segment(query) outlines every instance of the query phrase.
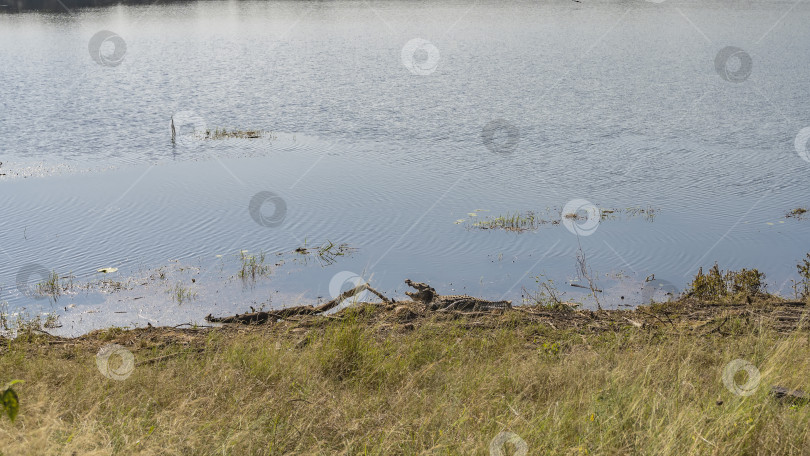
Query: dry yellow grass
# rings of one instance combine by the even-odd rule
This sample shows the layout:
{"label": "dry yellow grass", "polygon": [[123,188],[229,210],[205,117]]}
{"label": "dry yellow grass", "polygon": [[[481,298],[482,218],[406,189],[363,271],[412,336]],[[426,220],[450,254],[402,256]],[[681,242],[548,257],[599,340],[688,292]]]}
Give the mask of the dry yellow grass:
{"label": "dry yellow grass", "polygon": [[[513,309],[471,325],[470,318],[427,318],[417,324],[381,321],[378,314],[386,310],[367,306],[344,311],[337,317],[294,324],[180,331],[167,329],[107,330],[69,341],[29,335],[0,344],[0,383],[17,378],[21,407],[17,422],[0,419],[0,451],[5,455],[70,455],[143,454],[147,455],[404,454],[491,454],[491,441],[502,432],[512,432],[525,441],[529,454],[810,454],[810,406],[784,404],[768,394],[772,384],[810,391],[810,332],[803,330],[781,333],[758,320],[735,317],[716,332],[690,330],[694,322],[597,330],[558,326],[523,318],[527,314]],[[96,366],[97,350],[109,343],[118,343],[134,354],[136,366],[125,380],[108,379]],[[724,367],[737,358],[757,367],[762,377],[750,396],[735,395],[722,382]],[[736,383],[745,383],[744,374],[737,373]],[[516,449],[507,443],[505,455]]]}

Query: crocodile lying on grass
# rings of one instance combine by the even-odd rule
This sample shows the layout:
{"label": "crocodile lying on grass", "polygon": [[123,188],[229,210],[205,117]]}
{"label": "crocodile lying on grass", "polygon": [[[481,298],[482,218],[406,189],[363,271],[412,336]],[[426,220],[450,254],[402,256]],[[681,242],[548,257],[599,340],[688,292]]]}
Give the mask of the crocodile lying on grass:
{"label": "crocodile lying on grass", "polygon": [[511,308],[511,301],[490,301],[465,295],[438,295],[435,289],[424,283],[416,282],[406,279],[405,283],[418,291],[416,292],[405,292],[413,301],[422,303],[430,310],[438,311],[459,310],[487,310],[494,309]]}

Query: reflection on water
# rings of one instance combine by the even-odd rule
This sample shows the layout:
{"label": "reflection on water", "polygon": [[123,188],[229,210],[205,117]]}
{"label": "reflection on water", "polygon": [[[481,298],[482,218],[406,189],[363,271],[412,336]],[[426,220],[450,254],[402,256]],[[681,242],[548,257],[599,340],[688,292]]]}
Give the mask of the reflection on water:
{"label": "reflection on water", "polygon": [[[780,20],[791,4],[775,1],[748,5],[713,2],[549,3],[408,3],[210,2],[76,11],[76,15],[25,14],[0,16],[1,173],[0,298],[11,308],[60,313],[64,331],[82,331],[105,324],[176,324],[201,320],[204,315],[311,302],[328,297],[331,278],[346,270],[394,296],[404,292],[404,278],[430,282],[440,293],[463,293],[520,301],[523,288],[535,290],[542,273],[570,293],[578,292],[577,251],[585,252],[607,307],[638,304],[651,292],[645,279],[652,275],[681,290],[698,268],[719,261],[724,268],[755,267],[767,272],[771,290],[787,292],[798,261],[808,249],[808,221],[784,215],[808,204],[806,145],[799,140],[807,119],[807,5],[800,4]],[[288,260],[248,287],[241,282],[239,251],[264,252],[268,260],[302,247],[317,248],[329,241],[359,249],[334,261]],[[16,285],[27,264],[74,277],[78,285],[113,279],[129,285],[113,291],[93,286],[53,301],[33,299]],[[464,229],[465,224],[549,209],[551,224],[530,231]],[[654,223],[640,217],[593,218],[594,209],[655,208]],[[195,297],[178,304],[167,291],[179,284]],[[262,135],[197,135],[209,131],[268,131]],[[169,283],[147,278],[161,268],[173,270]],[[580,216],[563,218],[566,205],[574,205]],[[119,270],[108,275],[96,271],[108,266]]]}

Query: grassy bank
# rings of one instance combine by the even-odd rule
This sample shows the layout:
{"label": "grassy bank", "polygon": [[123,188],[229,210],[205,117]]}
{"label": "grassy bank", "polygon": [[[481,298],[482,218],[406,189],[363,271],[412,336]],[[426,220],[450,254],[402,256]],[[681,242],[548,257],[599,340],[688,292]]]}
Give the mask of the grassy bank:
{"label": "grassy bank", "polygon": [[[492,454],[491,443],[502,432],[512,432],[524,441],[529,454],[803,454],[810,448],[810,406],[785,403],[769,394],[773,385],[810,390],[810,333],[803,329],[806,304],[746,296],[738,302],[710,303],[688,300],[631,311],[574,311],[540,306],[463,314],[418,314],[418,310],[366,305],[328,317],[310,317],[267,325],[187,329],[155,328],[99,331],[73,340],[31,333],[0,343],[0,381],[25,380],[15,386],[21,406],[16,422],[0,418],[0,451],[6,454]],[[754,386],[753,370],[732,375],[737,392],[723,384],[724,368],[737,358],[752,364],[761,376]],[[119,366],[123,357],[111,356],[106,371],[98,367],[99,354],[115,343],[133,355],[134,366]],[[507,442],[504,454],[513,454],[514,445]]]}

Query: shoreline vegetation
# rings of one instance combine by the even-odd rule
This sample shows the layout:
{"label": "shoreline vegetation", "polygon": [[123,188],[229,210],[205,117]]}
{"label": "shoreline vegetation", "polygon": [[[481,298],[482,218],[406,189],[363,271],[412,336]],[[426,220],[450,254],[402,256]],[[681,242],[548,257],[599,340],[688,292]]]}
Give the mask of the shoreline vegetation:
{"label": "shoreline vegetation", "polygon": [[[520,307],[466,296],[441,296],[429,285],[408,281],[411,300],[393,300],[380,294],[381,302],[363,302],[323,313],[297,311],[271,315],[261,324],[242,319],[219,327],[104,329],[71,339],[52,336],[32,326],[13,339],[0,339],[0,383],[22,380],[12,388],[18,404],[14,421],[0,415],[0,451],[4,454],[482,454],[802,454],[810,445],[809,365],[810,255],[798,266],[797,299],[790,300],[766,293],[762,273],[756,270],[724,271],[716,266],[696,276],[685,292],[670,302],[651,303],[627,310],[585,310],[554,299],[554,293],[538,294],[536,300]],[[378,293],[368,285],[345,292],[341,300],[366,289]]]}

